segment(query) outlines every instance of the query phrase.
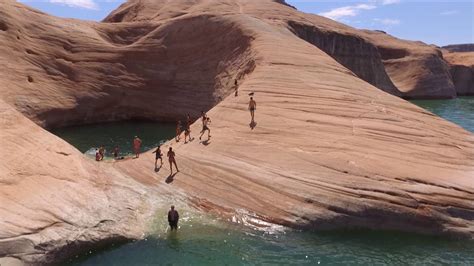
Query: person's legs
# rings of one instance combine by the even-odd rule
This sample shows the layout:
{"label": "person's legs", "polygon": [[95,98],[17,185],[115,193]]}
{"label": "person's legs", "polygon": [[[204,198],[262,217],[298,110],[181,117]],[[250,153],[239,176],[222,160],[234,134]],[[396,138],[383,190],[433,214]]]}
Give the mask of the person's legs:
{"label": "person's legs", "polygon": [[201,141],[201,139],[205,132],[205,130],[204,128],[201,132],[201,134],[199,138]]}
{"label": "person's legs", "polygon": [[175,230],[173,231],[177,231],[178,228],[177,223],[178,222],[172,222],[170,223],[171,231]]}
{"label": "person's legs", "polygon": [[155,170],[157,168],[157,164],[158,158],[156,158],[155,161]]}
{"label": "person's legs", "polygon": [[170,167],[171,175],[173,173],[172,169],[173,165],[173,163],[170,159],[169,164],[170,162]]}
{"label": "person's legs", "polygon": [[177,167],[176,160],[173,160],[173,162],[177,171],[178,172],[179,172],[178,165]]}
{"label": "person's legs", "polygon": [[252,108],[251,113],[251,118],[253,122],[254,120],[254,114],[255,112]]}
{"label": "person's legs", "polygon": [[211,136],[210,135],[211,130],[208,128],[208,138],[209,140]]}

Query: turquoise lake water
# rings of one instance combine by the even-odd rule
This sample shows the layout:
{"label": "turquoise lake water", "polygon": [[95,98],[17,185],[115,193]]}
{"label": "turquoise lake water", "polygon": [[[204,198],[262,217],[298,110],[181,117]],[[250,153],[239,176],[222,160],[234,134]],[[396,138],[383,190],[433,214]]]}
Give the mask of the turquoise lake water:
{"label": "turquoise lake water", "polygon": [[[115,246],[100,250],[91,250],[85,254],[66,262],[67,265],[238,265],[474,265],[474,241],[462,241],[436,237],[394,232],[357,231],[321,232],[303,232],[284,228],[268,231],[259,231],[237,224],[221,221],[192,212],[184,207],[178,209],[182,214],[179,231],[175,233],[168,232],[165,220],[166,210],[159,211],[151,225],[151,235],[145,240]],[[88,126],[72,127],[55,130],[54,133],[76,146],[82,153],[100,145],[105,145],[109,151],[115,145],[119,145],[123,154],[130,153],[133,136],[138,134],[143,141],[145,148],[151,149],[163,140],[173,138],[174,125],[143,122],[123,122]],[[474,132],[474,97],[448,100],[413,101],[414,103],[467,129]]]}
{"label": "turquoise lake water", "polygon": [[60,128],[52,130],[52,133],[60,137],[73,145],[82,152],[92,157],[95,155],[95,149],[103,145],[106,149],[106,157],[112,157],[111,153],[116,145],[119,147],[121,156],[126,156],[132,154],[132,145],[134,136],[138,136],[142,141],[142,151],[146,151],[155,147],[159,144],[173,137],[176,128],[174,124],[139,121],[128,121],[126,122],[118,122]]}
{"label": "turquoise lake water", "polygon": [[469,131],[474,132],[474,97],[461,97],[456,99],[448,100],[420,100],[413,101],[411,102],[443,118],[459,125]]}

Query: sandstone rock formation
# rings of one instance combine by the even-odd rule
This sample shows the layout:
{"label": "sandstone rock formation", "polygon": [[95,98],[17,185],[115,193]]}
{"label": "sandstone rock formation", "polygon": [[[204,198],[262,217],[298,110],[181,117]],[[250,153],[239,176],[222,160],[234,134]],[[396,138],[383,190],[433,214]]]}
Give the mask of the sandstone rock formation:
{"label": "sandstone rock formation", "polygon": [[[0,62],[5,68],[0,74],[0,148],[5,157],[0,166],[0,257],[14,257],[26,262],[53,262],[80,251],[79,247],[127,238],[138,238],[145,231],[147,220],[157,207],[166,204],[171,190],[185,204],[226,217],[253,218],[294,227],[315,229],[356,228],[390,229],[474,238],[474,135],[461,128],[377,88],[396,93],[394,83],[405,96],[414,97],[428,92],[440,97],[452,93],[438,49],[397,40],[382,34],[359,31],[321,17],[300,13],[280,1],[220,0],[132,0],[123,5],[100,23],[52,17],[13,1],[0,2]],[[73,124],[137,118],[169,120],[209,109],[212,120],[212,141],[201,144],[196,140],[188,145],[171,143],[176,150],[181,172],[170,181],[166,166],[158,173],[152,172],[153,154],[147,153],[137,159],[112,164],[91,162],[71,146],[41,128]],[[246,94],[254,91],[258,104],[256,129],[250,130]],[[239,79],[241,97],[230,96],[234,79]],[[413,71],[405,74],[395,70],[397,65]],[[429,85],[440,84],[443,92],[432,91]],[[354,57],[347,53],[351,44],[356,45]],[[200,128],[197,122],[192,129],[195,137]],[[319,42],[312,34],[321,34],[323,41]]]}
{"label": "sandstone rock formation", "polygon": [[472,44],[457,44],[445,46],[444,46],[441,48],[450,52],[474,52],[474,44],[470,43]]}
{"label": "sandstone rock formation", "polygon": [[451,73],[458,95],[474,95],[474,52],[445,52],[444,55],[445,59],[449,62],[451,69]]}
{"label": "sandstone rock formation", "polygon": [[441,50],[436,47],[427,45],[421,42],[417,42],[401,40],[382,32],[374,31],[364,31],[367,38],[377,46],[383,60],[386,71],[397,88],[402,92],[402,96],[409,99],[420,98],[452,98],[456,97],[456,90],[451,78],[449,66],[443,59]]}
{"label": "sandstone rock formation", "polygon": [[0,146],[3,157],[0,170],[0,257],[11,257],[18,258],[26,262],[50,262],[64,259],[85,247],[141,237],[146,230],[144,226],[155,208],[156,201],[148,194],[153,194],[153,188],[140,183],[116,171],[108,164],[99,164],[87,159],[72,146],[41,128],[11,107],[0,100]]}

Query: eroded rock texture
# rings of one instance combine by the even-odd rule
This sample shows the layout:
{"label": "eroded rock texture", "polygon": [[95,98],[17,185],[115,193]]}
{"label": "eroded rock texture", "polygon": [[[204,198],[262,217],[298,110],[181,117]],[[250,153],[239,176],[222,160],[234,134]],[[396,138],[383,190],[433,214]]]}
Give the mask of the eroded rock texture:
{"label": "eroded rock texture", "polygon": [[[177,202],[226,217],[244,214],[267,221],[294,227],[315,229],[356,228],[389,229],[472,238],[474,234],[474,135],[383,90],[409,97],[451,97],[455,94],[449,71],[438,50],[420,43],[400,41],[382,33],[359,31],[327,19],[301,13],[279,1],[217,0],[133,0],[122,5],[101,23],[55,18],[10,0],[0,2],[0,64],[4,67],[0,74],[0,147],[4,158],[0,163],[0,257],[16,258],[26,262],[54,262],[80,251],[80,247],[100,244],[115,240],[141,237],[156,209]],[[207,109],[212,119],[212,139],[202,145],[197,139],[189,144],[167,143],[175,148],[181,172],[168,185],[166,165],[158,174],[153,171],[153,155],[149,152],[134,160],[98,164],[87,159],[71,146],[41,128],[73,124],[137,118],[173,120],[189,112],[194,116]],[[258,105],[255,129],[249,129],[248,92],[254,92]],[[239,81],[240,97],[232,97],[234,79]],[[195,138],[200,129],[199,121],[192,128]],[[354,44],[354,55],[347,53]]]}
{"label": "eroded rock texture", "polygon": [[457,94],[461,96],[465,96],[474,95],[474,52],[448,52],[443,54],[449,63],[451,68],[451,73],[455,87],[456,85]]}

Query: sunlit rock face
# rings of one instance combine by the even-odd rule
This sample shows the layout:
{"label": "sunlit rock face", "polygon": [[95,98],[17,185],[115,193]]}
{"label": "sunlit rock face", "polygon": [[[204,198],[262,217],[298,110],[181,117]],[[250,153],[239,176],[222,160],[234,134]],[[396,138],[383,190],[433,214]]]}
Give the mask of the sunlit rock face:
{"label": "sunlit rock face", "polygon": [[[34,263],[57,262],[88,247],[143,236],[156,209],[178,203],[229,218],[244,214],[251,219],[305,229],[365,228],[389,229],[472,238],[474,230],[474,138],[472,134],[385,91],[408,97],[454,95],[449,72],[437,49],[418,43],[405,42],[380,33],[360,31],[321,17],[302,13],[277,1],[216,0],[176,1],[128,1],[100,23],[53,17],[10,0],[0,2],[0,63],[4,67],[0,73],[0,149],[4,156],[0,167],[0,257],[11,257]],[[190,113],[195,119],[202,109],[211,117],[212,139],[203,143],[197,140],[200,121],[191,127],[195,140],[189,144],[168,142],[163,148],[174,147],[181,172],[170,179],[167,165],[156,174],[153,170],[154,154],[147,152],[138,159],[114,163],[97,163],[86,158],[71,146],[41,128],[136,118],[172,120]],[[253,130],[249,127],[248,96],[252,91],[257,102],[256,126]],[[234,97],[236,79],[240,96]],[[396,72],[402,66],[410,75]],[[353,43],[354,55],[348,54]]]}

